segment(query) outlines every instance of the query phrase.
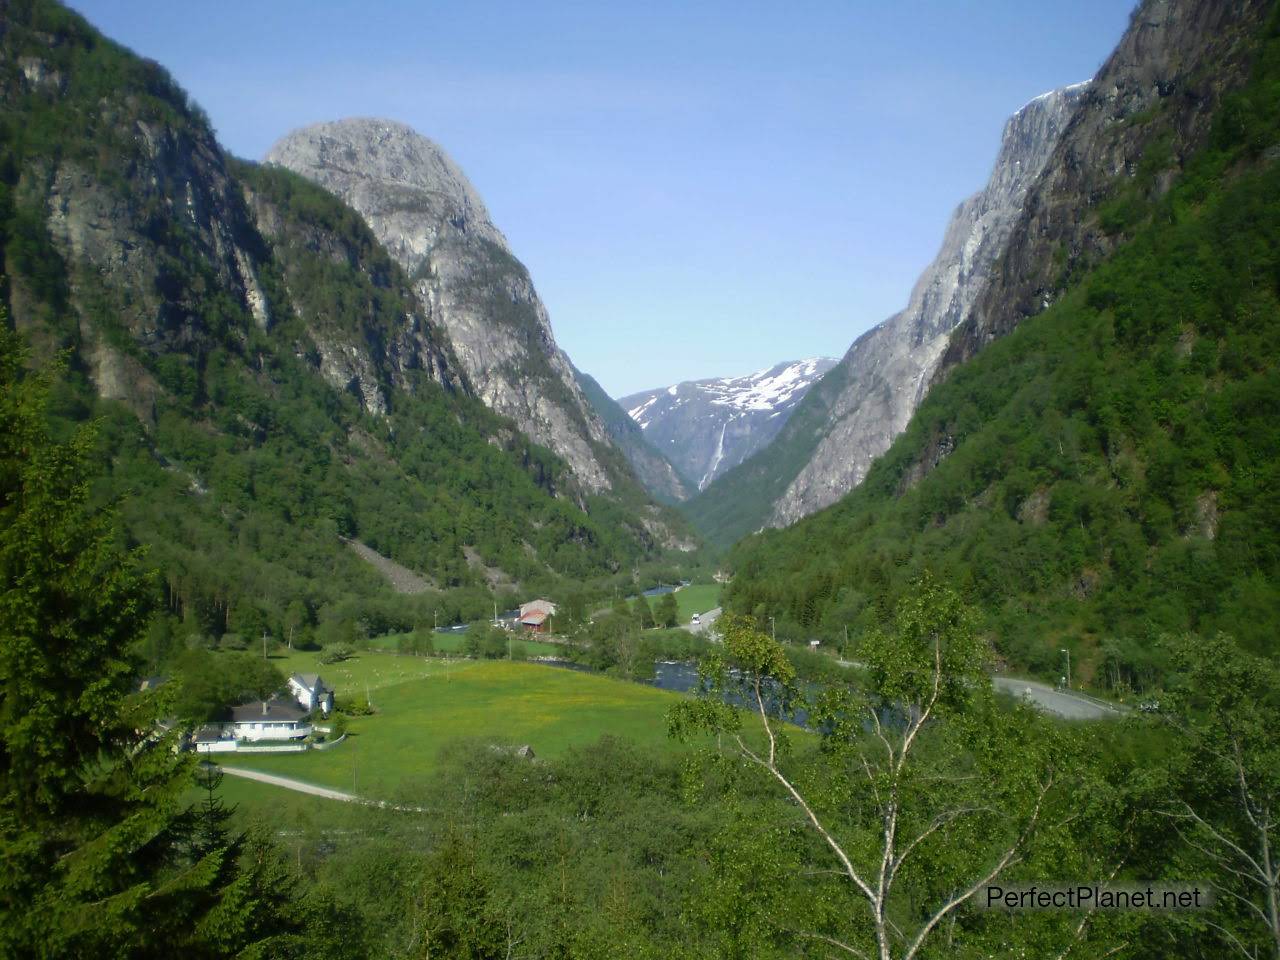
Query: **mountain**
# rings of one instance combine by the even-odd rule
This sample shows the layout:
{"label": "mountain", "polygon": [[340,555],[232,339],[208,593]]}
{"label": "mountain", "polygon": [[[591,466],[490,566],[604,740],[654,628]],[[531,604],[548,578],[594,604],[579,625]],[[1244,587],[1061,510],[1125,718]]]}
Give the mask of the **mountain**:
{"label": "mountain", "polygon": [[1280,19],[1271,3],[1148,0],[1135,13],[1129,30],[1091,85],[1035,185],[985,293],[954,333],[936,380],[904,431],[849,496],[793,526],[749,537],[734,550],[728,608],[777,618],[779,631],[857,636],[879,624],[881,608],[925,569],[960,586],[982,611],[992,645],[1009,664],[1056,678],[1066,649],[1079,679],[1122,690],[1159,688],[1168,675],[1163,635],[1231,633],[1253,652],[1277,655],[1273,626],[1280,614],[1280,428],[1280,105]]}
{"label": "mountain", "polygon": [[[286,609],[321,625],[412,626],[429,604],[447,617],[485,615],[490,584],[536,588],[606,577],[662,557],[670,534],[661,510],[644,499],[620,455],[604,441],[579,470],[488,408],[440,313],[355,210],[289,170],[234,161],[218,146],[205,116],[162,69],[105,39],[79,16],[50,1],[5,4],[0,33],[0,250],[4,305],[38,363],[53,371],[59,428],[97,420],[102,477],[98,496],[120,499],[125,537],[148,545],[170,608],[201,635],[280,633]],[[378,555],[410,571],[428,599],[397,597],[379,569],[360,558]],[[501,275],[513,285],[490,291],[496,303],[520,292],[520,269]],[[477,231],[492,238],[472,205]]]}
{"label": "mountain", "polygon": [[632,419],[643,431],[645,438],[668,458],[693,487],[702,491],[716,478],[771,443],[805,393],[836,363],[832,358],[817,358],[783,363],[746,376],[687,381],[672,386],[635,393],[618,401]]}
{"label": "mountain", "polygon": [[659,502],[673,504],[687,499],[691,491],[667,457],[653,447],[646,438],[641,427],[627,415],[619,403],[609,396],[593,377],[574,369],[584,395],[604,424],[614,442],[627,458],[641,483]]}
{"label": "mountain", "polygon": [[939,253],[914,285],[906,308],[859,337],[836,366],[803,401],[774,444],[713,485],[687,507],[696,525],[710,538],[726,544],[762,526],[784,526],[835,501],[861,482],[869,467],[905,427],[924,394],[952,334],[992,279],[994,265],[1007,245],[1029,189],[1044,168],[1088,84],[1084,82],[1045,94],[1028,103],[1006,122],[994,169],[984,189],[961,203],[949,221]]}
{"label": "mountain", "polygon": [[330,191],[360,213],[402,269],[410,276],[421,299],[446,331],[462,366],[484,401],[495,411],[511,418],[524,433],[562,456],[579,481],[592,492],[610,491],[627,472],[612,444],[609,431],[584,394],[570,362],[555,342],[547,313],[524,266],[515,258],[473,186],[440,147],[401,123],[372,119],[348,119],[305,127],[286,135],[267,152],[266,162],[290,169]]}
{"label": "mountain", "polygon": [[[993,280],[975,302],[933,377],[937,378],[1054,301],[1070,281],[1107,256],[1126,235],[1130,220],[1145,211],[1145,195],[1166,190],[1196,148],[1203,145],[1226,94],[1242,86],[1252,66],[1252,35],[1243,25],[1258,22],[1270,5],[1262,0],[1220,3],[1211,0],[1145,2],[1134,11],[1131,26],[1085,98],[1085,104],[1054,148],[1045,173],[1028,195]],[[1113,189],[1118,173],[1127,178],[1128,189]],[[1160,114],[1146,123],[1149,111]]]}

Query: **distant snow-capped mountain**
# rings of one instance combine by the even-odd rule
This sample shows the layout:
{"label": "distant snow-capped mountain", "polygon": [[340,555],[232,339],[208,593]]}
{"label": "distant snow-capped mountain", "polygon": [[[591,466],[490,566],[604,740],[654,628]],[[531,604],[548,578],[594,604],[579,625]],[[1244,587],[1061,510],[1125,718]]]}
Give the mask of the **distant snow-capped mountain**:
{"label": "distant snow-capped mountain", "polygon": [[702,490],[718,476],[770,444],[804,394],[838,361],[830,358],[816,358],[783,363],[746,376],[688,381],[668,387],[644,391],[619,399],[619,404],[642,429],[647,440],[675,466],[690,484]]}

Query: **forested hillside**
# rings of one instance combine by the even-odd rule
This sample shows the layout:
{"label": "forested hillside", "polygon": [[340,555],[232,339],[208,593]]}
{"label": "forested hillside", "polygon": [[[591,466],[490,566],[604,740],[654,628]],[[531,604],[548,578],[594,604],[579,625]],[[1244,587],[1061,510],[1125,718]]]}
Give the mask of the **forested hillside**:
{"label": "forested hillside", "polygon": [[54,411],[61,425],[104,419],[100,456],[111,471],[96,493],[121,504],[127,536],[150,546],[149,562],[162,568],[169,607],[199,632],[282,635],[287,609],[304,621],[365,618],[406,625],[415,610],[344,544],[344,538],[360,541],[417,572],[453,599],[429,598],[450,617],[469,605],[488,610],[487,582],[524,583],[531,588],[607,576],[662,555],[642,506],[591,495],[570,477],[563,462],[484,407],[402,273],[354,211],[298,176],[226,159],[201,113],[162,69],[103,38],[76,15],[51,2],[6,4],[0,50],[0,223],[5,303],[41,365],[65,358]]}
{"label": "forested hillside", "polygon": [[[961,586],[986,615],[985,627],[1000,654],[1017,666],[1057,676],[1065,647],[1088,678],[1118,688],[1158,685],[1165,671],[1155,639],[1164,633],[1227,631],[1252,650],[1275,655],[1274,624],[1280,620],[1280,428],[1280,164],[1280,38],[1274,17],[1253,50],[1253,77],[1217,109],[1207,145],[1188,158],[1169,130],[1091,214],[1118,250],[1091,270],[1066,278],[1068,291],[1056,304],[989,345],[930,392],[906,431],[847,499],[789,529],[748,538],[733,553],[730,607],[778,618],[779,630],[856,638],[881,619],[884,603],[924,568]],[[1128,122],[1158,126],[1167,118],[1152,110]]]}
{"label": "forested hillside", "polygon": [[605,425],[614,442],[625,455],[645,488],[660,502],[670,504],[685,500],[689,493],[687,484],[667,458],[646,440],[641,429],[613,398],[609,396],[593,377],[575,368],[576,377],[585,397]]}

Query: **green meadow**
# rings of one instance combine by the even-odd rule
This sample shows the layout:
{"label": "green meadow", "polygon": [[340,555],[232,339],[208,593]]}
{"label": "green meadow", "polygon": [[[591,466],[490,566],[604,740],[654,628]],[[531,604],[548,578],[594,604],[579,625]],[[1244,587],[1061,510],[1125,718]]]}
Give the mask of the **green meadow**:
{"label": "green meadow", "polygon": [[[694,613],[704,613],[719,605],[722,586],[716,582],[711,584],[693,584],[677,591],[675,595],[677,600],[681,623],[688,623]],[[657,603],[660,597],[650,598],[651,603]]]}
{"label": "green meadow", "polygon": [[375,714],[351,718],[348,739],[329,750],[294,754],[227,755],[224,762],[328,786],[371,798],[402,799],[411,794],[413,783],[429,776],[435,768],[441,747],[459,737],[511,745],[529,744],[539,757],[556,758],[573,746],[593,742],[606,733],[642,744],[675,750],[667,735],[666,712],[678,694],[601,676],[531,664],[502,661],[441,661],[367,653],[344,663],[318,668],[340,694],[369,690]]}
{"label": "green meadow", "polygon": [[[465,650],[466,634],[432,632],[433,647],[437,654],[445,653],[461,655]],[[529,635],[513,635],[513,643],[522,644],[527,657],[557,656],[562,652],[557,645],[534,639]],[[401,638],[407,635],[403,633],[393,633],[370,639],[369,644],[372,649],[394,652],[398,649]]]}
{"label": "green meadow", "polygon": [[320,651],[291,651],[271,656],[271,661],[286,677],[294,673],[318,673],[327,684],[334,689],[339,698],[358,696],[389,686],[440,675],[457,670],[467,665],[467,661],[451,661],[444,659],[393,655],[385,653],[365,653],[337,663],[328,664],[320,663]]}

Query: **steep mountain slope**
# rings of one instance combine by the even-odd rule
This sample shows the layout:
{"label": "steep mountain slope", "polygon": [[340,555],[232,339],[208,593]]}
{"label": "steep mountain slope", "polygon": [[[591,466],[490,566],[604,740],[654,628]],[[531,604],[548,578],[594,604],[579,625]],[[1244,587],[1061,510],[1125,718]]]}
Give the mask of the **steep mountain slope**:
{"label": "steep mountain slope", "polygon": [[613,440],[627,458],[641,483],[660,502],[672,504],[685,500],[689,495],[689,488],[669,460],[649,443],[639,425],[628,416],[619,403],[609,396],[594,378],[575,368],[575,373],[584,395],[604,424]]}
{"label": "steep mountain slope", "polygon": [[671,386],[637,393],[621,399],[619,403],[655,448],[661,451],[697,490],[703,490],[716,478],[767,446],[782,428],[796,405],[836,362],[828,357],[782,363],[746,376],[688,381]]}
{"label": "steep mountain slope", "polygon": [[[1122,689],[1158,685],[1164,671],[1157,637],[1166,632],[1227,630],[1256,651],[1277,654],[1273,625],[1280,616],[1280,429],[1280,107],[1280,21],[1257,4],[1238,4],[1209,31],[1200,30],[1208,4],[1183,0],[1142,5],[1119,51],[1095,81],[1101,90],[1124,89],[1123,73],[1136,69],[1169,95],[1133,102],[1139,112],[1107,124],[1079,114],[1071,130],[1094,129],[1102,144],[1080,139],[1054,161],[1072,165],[1089,156],[1107,163],[1114,140],[1150,144],[1141,163],[1071,174],[1100,191],[1072,211],[1059,205],[1056,221],[1097,239],[1093,266],[1079,265],[1052,305],[983,347],[930,391],[905,431],[854,492],[834,506],[785,530],[765,533],[742,542],[731,559],[736,575],[727,599],[731,607],[777,617],[780,630],[860,635],[881,617],[869,598],[890,596],[926,567],[962,586],[985,611],[993,643],[1010,662],[1054,677],[1066,648],[1080,677]],[[1111,112],[1116,102],[1105,97],[1083,103],[1080,111]],[[1062,182],[1063,171],[1047,167],[1042,184]],[[1152,30],[1156,20],[1188,29]],[[1027,274],[1049,276],[1043,263]]]}
{"label": "steep mountain slope", "polygon": [[486,567],[533,584],[606,575],[658,554],[651,517],[585,491],[564,462],[482,405],[448,342],[400,269],[355,211],[291,172],[232,162],[221,152],[204,117],[162,70],[104,39],[79,17],[50,1],[6,4],[0,30],[0,252],[11,319],[41,357],[69,353],[58,392],[60,418],[73,422],[103,416],[104,496],[122,495],[129,535],[151,545],[152,558],[165,572],[168,601],[199,632],[279,630],[286,607],[300,601],[311,618],[326,605],[334,618],[349,598],[369,600],[351,615],[377,625],[372,599],[390,591],[343,541],[357,540],[428,578],[438,588],[482,586]]}
{"label": "steep mountain slope", "polygon": [[724,544],[762,526],[784,526],[838,499],[861,482],[871,463],[904,428],[923,395],[953,331],[990,282],[996,261],[1005,248],[1029,189],[1040,174],[1088,84],[1078,84],[1042,95],[1023,107],[1007,122],[991,177],[983,190],[963,202],[951,216],[940,252],[917,281],[906,308],[860,337],[818,387],[809,393],[775,444],[714,485],[688,507],[691,516],[706,535]]}
{"label": "steep mountain slope", "polygon": [[584,486],[594,492],[609,491],[627,471],[619,469],[608,431],[584,395],[570,362],[554,341],[548,316],[523,265],[514,257],[468,179],[437,145],[399,122],[372,119],[349,119],[297,129],[277,142],[266,155],[266,161],[295,171],[337,195],[360,213],[402,268],[412,277],[421,298],[446,330],[462,365],[484,401],[494,410],[511,418],[523,432],[561,455]]}
{"label": "steep mountain slope", "polygon": [[[1224,92],[1240,87],[1250,69],[1249,40],[1272,5],[1270,0],[1160,0],[1147,0],[1134,11],[1129,30],[1103,67],[1055,148],[1043,178],[1030,192],[990,285],[984,290],[948,349],[936,378],[1015,326],[1022,318],[1041,312],[1074,279],[1114,249],[1130,219],[1144,211],[1144,199],[1167,190],[1188,157],[1203,144]],[[1113,189],[1117,177],[1127,178],[1128,189]]]}

